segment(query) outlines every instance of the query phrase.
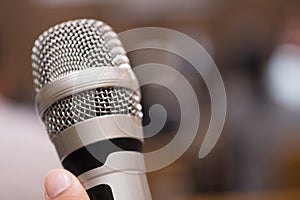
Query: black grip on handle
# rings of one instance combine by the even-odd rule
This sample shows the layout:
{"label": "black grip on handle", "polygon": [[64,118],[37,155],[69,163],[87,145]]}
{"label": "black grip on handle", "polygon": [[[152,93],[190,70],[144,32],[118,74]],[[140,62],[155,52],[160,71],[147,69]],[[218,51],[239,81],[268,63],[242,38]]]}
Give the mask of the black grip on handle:
{"label": "black grip on handle", "polygon": [[88,195],[90,199],[91,200],[114,200],[113,194],[111,189],[110,186],[109,186],[105,184],[101,184],[101,185],[96,186],[87,190]]}
{"label": "black grip on handle", "polygon": [[76,176],[78,176],[86,172],[95,168],[100,167],[104,164],[109,154],[116,152],[123,151],[131,151],[142,152],[142,143],[140,140],[133,138],[115,138],[113,139],[103,140],[88,145],[76,150],[70,154],[63,160],[62,165]]}
{"label": "black grip on handle", "polygon": [[[123,151],[131,151],[142,152],[142,143],[140,140],[133,138],[115,138],[111,139],[99,141],[80,148],[76,150],[70,154],[63,160],[62,165],[76,176],[78,176],[95,168],[103,166],[109,154],[116,152]],[[101,184],[86,190],[91,200],[114,200],[113,194],[110,186],[105,184]]]}

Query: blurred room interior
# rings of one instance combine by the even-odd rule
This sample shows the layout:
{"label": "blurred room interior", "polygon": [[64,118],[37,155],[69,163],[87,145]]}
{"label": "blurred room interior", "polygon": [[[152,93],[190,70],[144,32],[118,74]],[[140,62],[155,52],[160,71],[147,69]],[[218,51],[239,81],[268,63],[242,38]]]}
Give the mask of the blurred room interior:
{"label": "blurred room interior", "polygon": [[[193,71],[193,67],[183,59],[171,53],[151,49],[131,52],[128,54],[133,67],[150,62],[166,64],[176,69],[187,78],[197,93],[201,111],[201,118],[198,135],[192,145],[182,157],[168,167],[148,174],[150,186],[154,200],[176,199],[233,200],[255,199],[264,200],[300,199],[300,193],[300,41],[300,1],[294,0],[188,0],[184,1],[162,0],[32,0],[0,0],[0,97],[11,105],[28,109],[30,114],[35,112],[34,107],[35,92],[32,80],[31,56],[31,48],[36,37],[51,26],[70,19],[85,18],[99,19],[109,24],[118,32],[140,27],[163,27],[182,32],[200,43],[209,53],[217,65],[223,78],[227,95],[227,116],[225,126],[219,141],[211,153],[203,159],[198,159],[198,153],[207,129],[211,113],[210,97],[204,80]],[[148,109],[152,104],[162,104],[168,112],[168,119],[160,133],[145,140],[145,152],[161,148],[173,138],[180,120],[180,111],[173,95],[167,89],[149,85],[142,88],[144,116],[144,124],[149,123]],[[4,131],[10,131],[10,127],[1,121],[1,137],[5,136]],[[5,187],[0,186],[0,197]],[[4,109],[0,105],[0,114]],[[10,156],[19,156],[12,152]],[[176,84],[176,80],[170,80]]]}

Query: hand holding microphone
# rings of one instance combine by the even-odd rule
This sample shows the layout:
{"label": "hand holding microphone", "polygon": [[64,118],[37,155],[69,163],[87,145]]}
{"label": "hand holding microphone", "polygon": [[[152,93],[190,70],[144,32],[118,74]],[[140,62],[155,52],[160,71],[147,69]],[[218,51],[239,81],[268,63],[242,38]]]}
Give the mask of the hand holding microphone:
{"label": "hand holding microphone", "polygon": [[142,152],[143,136],[141,124],[142,112],[140,102],[141,97],[138,82],[132,70],[125,52],[117,35],[109,26],[100,21],[89,19],[81,19],[65,22],[57,25],[44,32],[36,41],[33,48],[32,61],[34,81],[37,93],[36,102],[38,112],[45,125],[50,138],[54,144],[63,166],[77,177],[86,190],[90,200],[152,200],[145,173],[144,158]]}
{"label": "hand holding microphone", "polygon": [[90,200],[85,190],[76,177],[66,170],[61,169],[57,169],[50,172],[47,176],[45,180],[45,200]]}

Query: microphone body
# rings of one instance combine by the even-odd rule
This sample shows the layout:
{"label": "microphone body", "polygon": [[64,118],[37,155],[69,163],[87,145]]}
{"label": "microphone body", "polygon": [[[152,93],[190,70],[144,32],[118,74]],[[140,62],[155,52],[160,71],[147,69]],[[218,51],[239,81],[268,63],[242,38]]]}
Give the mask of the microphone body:
{"label": "microphone body", "polygon": [[145,172],[144,158],[142,153],[143,135],[141,122],[142,110],[140,103],[141,96],[138,82],[130,66],[129,61],[116,33],[107,25],[99,21],[86,19],[65,22],[57,25],[44,32],[36,41],[33,48],[32,61],[34,81],[37,93],[36,100],[37,110],[46,127],[50,138],[56,149],[63,166],[77,176],[86,190],[91,200],[152,200]]}

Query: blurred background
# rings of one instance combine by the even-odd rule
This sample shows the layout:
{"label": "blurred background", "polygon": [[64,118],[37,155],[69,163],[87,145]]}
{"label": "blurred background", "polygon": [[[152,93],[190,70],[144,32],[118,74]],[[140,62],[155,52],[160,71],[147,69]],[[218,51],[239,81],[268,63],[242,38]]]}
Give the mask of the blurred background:
{"label": "blurred background", "polygon": [[[188,62],[171,53],[157,50],[142,50],[128,53],[133,66],[151,62],[165,64],[176,69],[187,78],[197,93],[201,111],[201,120],[197,137],[192,145],[182,157],[168,167],[148,174],[150,186],[155,200],[172,199],[192,200],[197,199],[212,200],[243,199],[300,199],[300,37],[300,0],[187,0],[183,1],[167,0],[27,0],[0,0],[0,132],[1,136],[0,145],[1,172],[0,191],[0,199],[42,199],[43,178],[49,170],[60,166],[56,153],[35,113],[34,104],[35,93],[32,79],[31,60],[30,56],[33,43],[37,36],[49,27],[66,20],[80,18],[93,18],[101,20],[109,24],[118,32],[140,27],[163,27],[179,31],[193,38],[205,47],[217,65],[223,78],[227,94],[228,108],[225,126],[219,142],[208,156],[202,159],[198,159],[198,152],[208,127],[211,111],[210,99],[207,88],[203,80]],[[150,85],[142,88],[144,113],[144,124],[149,124],[148,108],[153,104],[163,104],[168,113],[167,122],[159,134],[146,140],[145,152],[161,148],[171,140],[176,132],[180,118],[179,106],[173,94],[165,88]],[[176,80],[169,79],[176,84]]]}

